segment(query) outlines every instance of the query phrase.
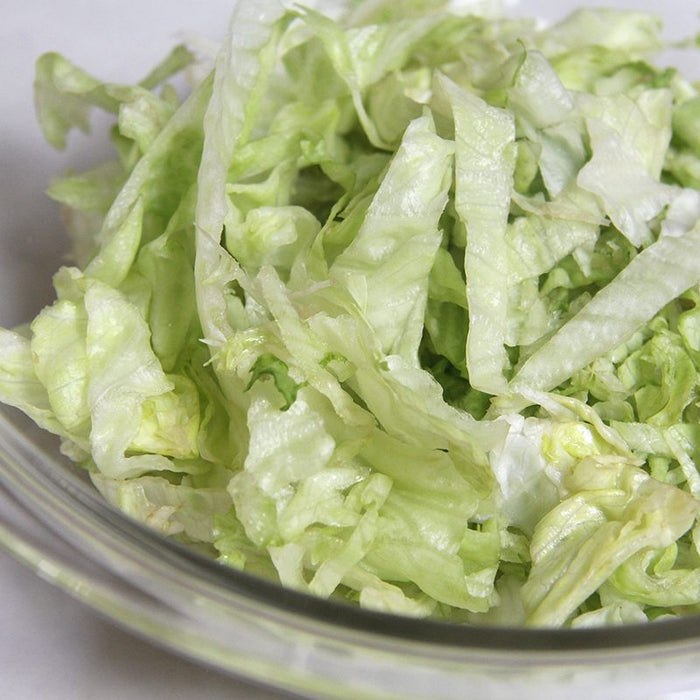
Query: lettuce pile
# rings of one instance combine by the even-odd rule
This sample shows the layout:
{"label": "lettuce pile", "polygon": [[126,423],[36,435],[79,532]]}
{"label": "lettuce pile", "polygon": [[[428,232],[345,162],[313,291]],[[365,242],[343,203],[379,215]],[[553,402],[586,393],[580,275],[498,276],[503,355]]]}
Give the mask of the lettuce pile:
{"label": "lettuce pile", "polygon": [[[178,47],[138,85],[104,84],[57,54],[44,54],[37,63],[36,103],[47,141],[60,149],[72,128],[87,129],[94,106],[114,114],[114,161],[52,182],[48,193],[62,204],[74,255],[55,275],[56,300],[25,327],[0,331],[0,398],[60,437],[63,452],[88,470],[99,492],[127,514],[230,565],[311,593],[398,614],[470,623],[565,627],[636,623],[700,611],[700,91],[677,70],[657,68],[650,60],[663,47],[658,19],[640,12],[584,9],[547,28],[531,20],[474,14],[456,2],[368,0],[328,13],[269,0],[251,0],[235,5],[228,34],[209,72],[186,47]],[[203,75],[182,100],[172,81],[181,70]]]}

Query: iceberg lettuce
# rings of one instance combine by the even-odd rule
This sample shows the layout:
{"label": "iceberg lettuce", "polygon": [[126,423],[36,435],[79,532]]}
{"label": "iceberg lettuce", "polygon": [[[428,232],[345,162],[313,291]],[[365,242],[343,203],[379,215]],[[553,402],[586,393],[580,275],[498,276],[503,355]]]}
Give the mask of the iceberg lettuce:
{"label": "iceberg lettuce", "polygon": [[73,128],[87,129],[92,108],[114,114],[112,162],[53,181],[48,193],[63,205],[72,238],[74,258],[55,275],[56,300],[24,327],[0,330],[0,397],[58,436],[65,454],[87,469],[102,495],[127,515],[231,565],[303,591],[393,613],[469,623],[573,627],[633,623],[700,610],[700,374],[700,92],[680,71],[656,68],[652,57],[663,45],[657,20],[641,12],[580,10],[553,26],[495,15],[488,3],[370,1],[335,5],[333,13],[266,0],[237,3],[213,69],[182,99],[168,81],[197,57],[179,46],[137,86],[104,83],[54,53],[39,58],[35,88],[40,123],[50,144],[63,148]]}

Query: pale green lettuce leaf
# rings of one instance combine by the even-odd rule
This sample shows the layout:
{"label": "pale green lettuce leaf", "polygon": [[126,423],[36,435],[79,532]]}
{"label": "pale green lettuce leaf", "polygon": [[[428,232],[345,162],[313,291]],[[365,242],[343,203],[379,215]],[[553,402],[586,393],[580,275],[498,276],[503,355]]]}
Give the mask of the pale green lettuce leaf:
{"label": "pale green lettuce leaf", "polygon": [[225,489],[185,483],[173,483],[162,476],[144,476],[128,479],[111,478],[97,472],[90,477],[104,498],[127,515],[145,524],[164,535],[184,537],[188,541],[212,543],[216,535],[216,517],[228,512],[231,507],[231,500]]}
{"label": "pale green lettuce leaf", "polygon": [[282,6],[274,2],[257,1],[237,4],[230,20],[228,34],[218,58],[214,72],[212,93],[207,105],[203,123],[204,141],[197,183],[198,191],[195,213],[197,304],[203,330],[207,337],[218,342],[224,340],[230,327],[226,319],[226,301],[221,289],[234,278],[236,265],[219,245],[228,207],[226,196],[226,179],[236,145],[245,141],[251,130],[260,107],[261,95],[275,55],[280,27],[284,12]]}
{"label": "pale green lettuce leaf", "polygon": [[0,399],[6,404],[20,409],[42,428],[58,435],[65,435],[65,429],[57,418],[51,405],[47,389],[37,376],[31,349],[30,338],[22,332],[0,329],[0,337],[3,349],[0,367]]}
{"label": "pale green lettuce leaf", "polygon": [[[98,282],[88,282],[84,299],[86,319],[85,348],[87,381],[86,398],[91,418],[90,440],[93,460],[103,474],[114,477],[127,477],[171,468],[171,460],[160,454],[126,454],[139,432],[146,402],[174,390],[173,383],[168,379],[150,346],[148,326],[137,310],[117,292]],[[185,409],[182,419],[185,423],[199,418],[198,411],[195,415]],[[182,426],[176,423],[164,429],[180,432]],[[172,400],[177,404],[179,400],[176,394]]]}
{"label": "pale green lettuce leaf", "polygon": [[453,148],[450,144],[436,135],[431,117],[426,116],[413,121],[405,132],[402,142],[368,209],[363,222],[353,241],[334,262],[329,272],[330,278],[348,289],[377,337],[381,351],[390,354],[399,354],[416,363],[418,347],[421,337],[428,290],[428,280],[442,236],[439,227],[439,221],[447,201],[451,178]]}
{"label": "pale green lettuce leaf", "polygon": [[193,56],[183,45],[176,47],[138,86],[126,86],[103,83],[78,67],[59,54],[49,53],[42,55],[36,63],[35,99],[39,121],[47,141],[58,148],[65,148],[67,133],[75,127],[88,132],[90,109],[94,106],[112,112],[118,112],[121,105],[142,96],[146,91],[154,88],[174,74],[182,70],[192,62]]}
{"label": "pale green lettuce leaf", "polygon": [[512,381],[513,386],[529,387],[546,390],[552,389],[571,376],[573,372],[585,366],[601,355],[621,344],[636,330],[673,299],[700,281],[700,266],[694,253],[700,239],[700,224],[680,237],[665,236],[655,242],[634,258],[615,280],[599,291],[595,297],[523,364]]}
{"label": "pale green lettuce leaf", "polygon": [[88,435],[90,426],[90,414],[87,398],[88,383],[86,338],[87,328],[87,315],[83,303],[66,300],[60,300],[40,312],[31,325],[31,348],[34,370],[44,386],[56,417],[68,433]]}
{"label": "pale green lettuce leaf", "polygon": [[617,228],[636,246],[649,243],[652,239],[649,223],[666,206],[671,203],[677,194],[676,189],[658,181],[671,135],[671,96],[668,90],[648,90],[636,102],[625,96],[596,98],[584,97],[580,101],[585,118],[592,151],[592,158],[578,173],[577,182],[583,188],[597,195],[602,199],[605,211]]}
{"label": "pale green lettuce leaf", "polygon": [[571,622],[571,629],[600,628],[598,627],[644,624],[649,621],[641,606],[626,600],[609,604],[589,612],[583,613],[574,618]]}
{"label": "pale green lettuce leaf", "polygon": [[482,100],[444,78],[440,84],[447,94],[454,115],[456,148],[455,207],[462,223],[466,227],[467,242],[464,261],[469,319],[466,360],[471,386],[489,393],[498,393],[506,387],[505,371],[508,364],[504,345],[506,336],[508,259],[506,233],[515,164],[515,129],[512,116],[505,111],[491,107]]}
{"label": "pale green lettuce leaf", "polygon": [[646,57],[661,49],[662,45],[660,34],[662,23],[659,17],[645,12],[615,8],[582,8],[573,12],[549,29],[544,32],[541,41],[548,53],[564,52],[593,45],[603,47],[607,49],[623,51],[628,59]]}
{"label": "pale green lettuce leaf", "polygon": [[616,570],[610,580],[611,586],[627,600],[643,605],[665,608],[675,608],[681,606],[697,606],[700,602],[700,573],[697,567],[697,555],[687,556],[687,564],[678,561],[678,547],[674,544],[662,553],[651,550],[642,551],[632,557]]}
{"label": "pale green lettuce leaf", "polygon": [[667,548],[690,528],[697,514],[697,502],[685,492],[654,480],[643,471],[616,458],[583,459],[564,483],[571,494],[541,520],[536,529],[531,543],[532,570],[522,592],[528,613],[527,624],[541,626],[559,626],[625,562],[643,550]]}
{"label": "pale green lettuce leaf", "polygon": [[195,197],[194,185],[184,196],[163,233],[141,247],[134,262],[134,273],[148,285],[148,302],[147,315],[151,333],[151,344],[165,371],[169,372],[186,364],[191,352],[199,345],[201,331],[196,311],[194,278],[192,273],[194,265],[194,245],[192,239],[192,215]]}

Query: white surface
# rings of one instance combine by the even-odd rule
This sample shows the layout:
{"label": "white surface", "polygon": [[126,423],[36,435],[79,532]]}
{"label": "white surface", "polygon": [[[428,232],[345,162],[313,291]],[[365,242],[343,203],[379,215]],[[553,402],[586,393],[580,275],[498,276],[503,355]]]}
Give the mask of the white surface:
{"label": "white surface", "polygon": [[[232,2],[226,0],[12,0],[3,0],[0,28],[0,184],[0,325],[9,326],[32,317],[51,297],[50,276],[58,266],[64,245],[55,207],[42,193],[50,177],[86,156],[86,139],[71,137],[68,154],[56,154],[44,145],[33,117],[32,87],[34,59],[43,51],[56,50],[107,80],[136,80],[168,50],[183,29],[215,38],[222,34]],[[271,700],[282,696],[253,687],[196,666],[125,634],[0,552],[0,699],[113,700],[182,698]],[[657,0],[620,0],[622,6],[673,12],[676,35],[697,29],[695,0],[671,0],[660,9]],[[560,0],[527,1],[521,11],[563,14]],[[46,232],[56,231],[56,235],[47,251]]]}

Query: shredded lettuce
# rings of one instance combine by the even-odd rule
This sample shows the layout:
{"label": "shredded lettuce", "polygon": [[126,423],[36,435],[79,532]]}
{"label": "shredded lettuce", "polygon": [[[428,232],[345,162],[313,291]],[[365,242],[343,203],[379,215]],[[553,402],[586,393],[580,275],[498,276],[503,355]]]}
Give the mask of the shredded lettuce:
{"label": "shredded lettuce", "polygon": [[182,99],[169,80],[198,59],[180,46],[135,86],[104,83],[53,52],[39,58],[35,88],[39,121],[49,144],[63,149],[73,129],[87,130],[92,108],[114,113],[113,161],[55,180],[48,191],[65,209],[74,256],[55,276],[56,301],[24,327],[0,330],[0,398],[60,437],[62,452],[88,470],[97,489],[124,513],[221,561],[303,591],[397,614],[476,624],[583,627],[644,622],[700,612],[700,146],[700,88],[674,68],[656,68],[653,56],[664,47],[657,18],[638,12],[584,8],[553,26],[501,16],[487,3],[368,0],[334,5],[331,12],[267,0],[237,3],[214,67]]}

